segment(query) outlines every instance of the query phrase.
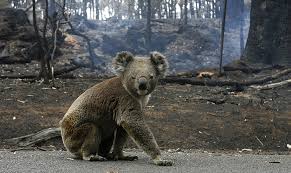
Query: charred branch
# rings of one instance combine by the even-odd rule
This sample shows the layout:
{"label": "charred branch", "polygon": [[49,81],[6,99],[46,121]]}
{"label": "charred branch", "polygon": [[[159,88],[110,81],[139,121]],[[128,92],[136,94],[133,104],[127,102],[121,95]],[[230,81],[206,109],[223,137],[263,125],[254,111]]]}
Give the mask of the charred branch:
{"label": "charred branch", "polygon": [[250,87],[256,89],[260,90],[264,90],[273,89],[277,88],[291,85],[291,79],[289,79],[287,80],[275,83],[269,84],[258,86],[252,86]]}

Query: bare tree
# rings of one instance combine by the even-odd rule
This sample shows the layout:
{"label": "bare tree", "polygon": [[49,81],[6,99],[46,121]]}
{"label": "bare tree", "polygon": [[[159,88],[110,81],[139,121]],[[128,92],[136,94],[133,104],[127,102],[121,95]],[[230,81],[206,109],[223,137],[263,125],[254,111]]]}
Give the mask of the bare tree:
{"label": "bare tree", "polygon": [[[33,11],[33,24],[36,35],[37,40],[39,48],[39,51],[38,56],[40,60],[40,65],[41,67],[39,75],[39,78],[43,78],[45,83],[49,83],[49,73],[48,71],[46,61],[47,63],[47,57],[48,51],[46,45],[47,47],[47,41],[44,41],[47,39],[42,38],[39,33],[39,29],[37,24],[36,13],[36,4],[35,0],[32,0],[33,6],[32,5]],[[45,36],[46,28],[47,24],[47,20],[45,20],[43,32],[44,33],[43,36]],[[47,11],[47,0],[46,1],[46,13]]]}

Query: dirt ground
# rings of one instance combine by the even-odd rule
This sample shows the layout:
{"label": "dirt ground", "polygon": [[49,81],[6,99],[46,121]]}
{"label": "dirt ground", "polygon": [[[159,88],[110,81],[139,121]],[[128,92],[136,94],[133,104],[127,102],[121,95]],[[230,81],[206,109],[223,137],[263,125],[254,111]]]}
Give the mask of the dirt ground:
{"label": "dirt ground", "polygon": [[[231,87],[214,87],[170,84],[158,85],[156,90],[152,95],[151,99],[146,109],[146,119],[155,136],[161,148],[167,149],[171,148],[217,150],[234,150],[249,149],[267,151],[288,151],[287,144],[291,144],[291,87],[286,87],[274,90],[270,90],[260,91],[252,89],[248,89],[242,92],[231,92]],[[57,79],[55,88],[53,88],[40,82],[30,82],[25,80],[5,79],[0,79],[0,139],[1,143],[0,148],[10,148],[11,146],[4,144],[4,139],[26,135],[50,127],[56,127],[70,105],[78,96],[88,88],[101,81],[100,79],[86,78],[77,78],[75,79]],[[58,149],[63,148],[60,138],[41,144],[46,146],[50,145]],[[258,75],[272,74],[275,71],[268,71]],[[130,142],[127,146],[131,148],[136,146]],[[235,73],[230,75],[234,78],[239,78]]]}

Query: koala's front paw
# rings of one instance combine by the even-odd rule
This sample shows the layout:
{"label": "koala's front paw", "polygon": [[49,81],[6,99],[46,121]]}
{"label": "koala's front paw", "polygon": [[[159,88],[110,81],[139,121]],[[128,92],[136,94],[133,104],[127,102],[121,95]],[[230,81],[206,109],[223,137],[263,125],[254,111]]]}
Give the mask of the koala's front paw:
{"label": "koala's front paw", "polygon": [[91,155],[87,156],[83,156],[83,160],[90,161],[106,161],[107,159],[101,156],[97,155]]}
{"label": "koala's front paw", "polygon": [[169,160],[163,160],[159,158],[158,159],[154,159],[153,161],[155,165],[162,166],[172,166],[173,164],[173,162]]}

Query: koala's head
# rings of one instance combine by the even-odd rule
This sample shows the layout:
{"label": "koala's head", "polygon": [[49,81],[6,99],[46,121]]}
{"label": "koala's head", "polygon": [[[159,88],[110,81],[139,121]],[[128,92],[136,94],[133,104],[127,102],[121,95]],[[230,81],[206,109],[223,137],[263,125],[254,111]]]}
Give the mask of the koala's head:
{"label": "koala's head", "polygon": [[158,52],[151,52],[149,57],[141,57],[135,56],[129,52],[124,51],[117,54],[113,61],[113,67],[116,72],[121,78],[122,82],[124,86],[132,95],[137,96],[141,96],[150,94],[155,88],[159,78],[164,77],[168,68],[168,62],[165,56]]}

